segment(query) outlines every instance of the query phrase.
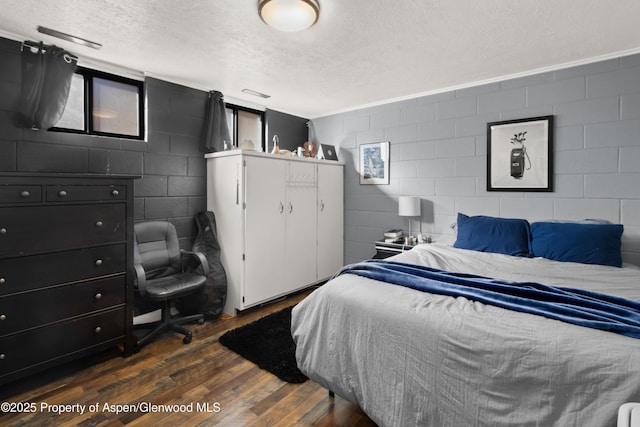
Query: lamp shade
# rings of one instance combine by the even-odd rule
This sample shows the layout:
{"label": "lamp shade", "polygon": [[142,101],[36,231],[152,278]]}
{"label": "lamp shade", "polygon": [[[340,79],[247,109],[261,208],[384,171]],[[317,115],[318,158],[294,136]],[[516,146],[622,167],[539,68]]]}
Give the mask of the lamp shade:
{"label": "lamp shade", "polygon": [[278,30],[288,32],[294,32],[303,30],[313,25],[317,21],[319,14],[319,5],[317,0],[260,0],[258,7],[259,14],[262,20],[268,25]]}
{"label": "lamp shade", "polygon": [[421,215],[420,197],[410,196],[401,196],[398,200],[399,209],[398,212],[399,216],[408,216],[412,217]]}

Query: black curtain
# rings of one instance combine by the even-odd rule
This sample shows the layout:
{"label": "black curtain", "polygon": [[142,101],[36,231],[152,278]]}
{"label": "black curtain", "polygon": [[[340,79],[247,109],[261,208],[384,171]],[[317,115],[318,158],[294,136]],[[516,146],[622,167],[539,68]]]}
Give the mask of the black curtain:
{"label": "black curtain", "polygon": [[229,131],[226,118],[225,106],[222,93],[218,91],[211,91],[208,95],[205,120],[203,131],[200,144],[200,150],[204,153],[223,151],[225,148],[225,142],[230,145],[232,141],[229,135]]}
{"label": "black curtain", "polygon": [[46,46],[40,42],[34,50],[25,44],[22,51],[22,95],[20,109],[20,122],[25,127],[45,130],[55,126],[62,116],[68,99],[72,77],[77,65],[77,59],[63,49],[55,46]]}

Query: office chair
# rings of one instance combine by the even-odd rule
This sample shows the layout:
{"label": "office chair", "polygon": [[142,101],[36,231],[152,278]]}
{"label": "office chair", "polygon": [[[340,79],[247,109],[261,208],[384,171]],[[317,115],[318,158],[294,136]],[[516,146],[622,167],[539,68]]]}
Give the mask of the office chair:
{"label": "office chair", "polygon": [[[199,292],[205,285],[209,267],[205,256],[201,253],[180,250],[176,228],[169,221],[147,221],[134,224],[134,267],[136,275],[135,286],[138,293],[150,302],[162,304],[162,314],[159,322],[149,324],[135,325],[135,329],[154,327],[151,331],[139,339],[134,349],[136,352],[151,340],[165,331],[174,331],[184,334],[183,343],[188,344],[192,339],[192,332],[181,325],[196,321],[201,324],[204,322],[204,314],[199,314],[173,318],[171,314],[171,305],[175,299]],[[202,273],[186,268],[194,264],[202,268]]]}

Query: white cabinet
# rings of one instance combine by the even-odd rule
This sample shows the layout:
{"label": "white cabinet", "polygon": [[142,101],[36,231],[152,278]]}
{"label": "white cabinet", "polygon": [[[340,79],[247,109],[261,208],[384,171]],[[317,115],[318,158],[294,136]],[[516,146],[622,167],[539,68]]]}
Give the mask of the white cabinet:
{"label": "white cabinet", "polygon": [[236,309],[242,310],[309,286],[330,276],[343,265],[343,165],[336,162],[281,157],[262,153],[236,151],[207,154],[207,209],[216,214],[218,237],[221,247],[221,260],[227,274],[228,284],[225,313],[233,313]]}

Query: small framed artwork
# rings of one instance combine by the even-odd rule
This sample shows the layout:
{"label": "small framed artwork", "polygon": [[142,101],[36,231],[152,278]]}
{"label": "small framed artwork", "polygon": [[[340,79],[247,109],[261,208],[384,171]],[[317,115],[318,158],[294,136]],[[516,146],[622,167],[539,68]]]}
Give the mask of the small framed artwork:
{"label": "small framed artwork", "polygon": [[359,164],[360,184],[389,184],[389,141],[384,142],[363,144],[359,145]]}
{"label": "small framed artwork", "polygon": [[553,191],[553,116],[537,117],[487,123],[487,191],[506,191],[549,192]]}

